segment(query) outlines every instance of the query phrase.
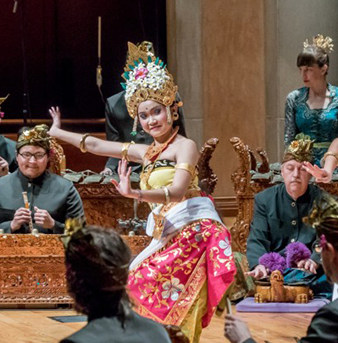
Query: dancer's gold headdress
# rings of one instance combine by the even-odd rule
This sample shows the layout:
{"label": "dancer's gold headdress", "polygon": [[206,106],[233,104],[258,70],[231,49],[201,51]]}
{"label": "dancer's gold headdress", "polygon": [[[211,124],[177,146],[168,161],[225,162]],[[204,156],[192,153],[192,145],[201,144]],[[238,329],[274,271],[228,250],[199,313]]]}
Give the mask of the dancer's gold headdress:
{"label": "dancer's gold headdress", "polygon": [[149,50],[149,46],[142,44],[138,46],[128,42],[128,56],[124,72],[122,75],[126,82],[121,84],[126,91],[125,98],[128,111],[131,117],[133,118],[137,117],[138,109],[139,104],[147,100],[153,100],[165,106],[169,106],[175,101],[175,97],[178,88],[175,84],[172,76],[167,69],[163,62],[150,51]]}
{"label": "dancer's gold headdress", "polygon": [[332,53],[334,45],[332,43],[333,40],[329,37],[324,38],[324,36],[320,34],[317,34],[319,35],[313,37],[313,41],[311,45],[308,41],[308,39],[303,43],[304,47],[304,51],[305,50],[312,46],[322,49],[326,54]]}

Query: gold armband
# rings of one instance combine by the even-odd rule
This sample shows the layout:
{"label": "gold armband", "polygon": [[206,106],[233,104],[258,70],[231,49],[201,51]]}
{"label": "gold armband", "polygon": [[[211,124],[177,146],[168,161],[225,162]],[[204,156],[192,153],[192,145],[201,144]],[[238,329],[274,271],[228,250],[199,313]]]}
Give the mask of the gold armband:
{"label": "gold armband", "polygon": [[180,169],[185,170],[190,173],[191,177],[194,178],[196,171],[196,167],[188,163],[178,163],[180,164],[176,164],[175,169]]}
{"label": "gold armband", "polygon": [[160,188],[164,191],[165,199],[165,203],[166,205],[169,204],[171,199],[170,200],[170,195],[169,191],[167,187],[164,186]]}
{"label": "gold armband", "polygon": [[80,141],[80,145],[79,146],[80,150],[82,153],[86,153],[87,151],[85,147],[85,141],[90,135],[91,134],[87,133],[83,135]]}
{"label": "gold armband", "polygon": [[321,165],[324,166],[326,158],[329,156],[331,156],[335,157],[335,158],[337,162],[338,165],[338,154],[331,151],[327,151],[324,155],[322,159],[321,160]]}
{"label": "gold armband", "polygon": [[135,142],[131,141],[133,142],[127,142],[123,143],[122,148],[122,159],[125,159],[128,163],[130,160],[128,154],[129,149],[131,144],[135,144]]}

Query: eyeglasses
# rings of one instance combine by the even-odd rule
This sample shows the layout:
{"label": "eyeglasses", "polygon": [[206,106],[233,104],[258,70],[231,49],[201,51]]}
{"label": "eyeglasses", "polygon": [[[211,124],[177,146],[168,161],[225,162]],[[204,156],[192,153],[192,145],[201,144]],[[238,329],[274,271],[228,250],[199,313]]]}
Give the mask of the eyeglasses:
{"label": "eyeglasses", "polygon": [[21,156],[26,160],[30,160],[33,156],[35,160],[42,160],[46,154],[46,152],[44,153],[40,153],[40,152],[33,154],[28,152],[25,152],[21,153],[17,153]]}

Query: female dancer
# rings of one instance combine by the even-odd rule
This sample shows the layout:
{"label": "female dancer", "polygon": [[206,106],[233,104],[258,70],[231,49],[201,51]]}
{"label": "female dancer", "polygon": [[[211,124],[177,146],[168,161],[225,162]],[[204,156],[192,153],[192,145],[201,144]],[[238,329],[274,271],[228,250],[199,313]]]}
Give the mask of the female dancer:
{"label": "female dancer", "polygon": [[[139,120],[144,131],[153,137],[154,141],[150,146],[138,144],[103,141],[88,135],[75,134],[61,130],[60,114],[58,108],[49,110],[54,121],[49,134],[85,150],[100,155],[122,158],[118,168],[120,183],[114,182],[117,189],[123,196],[148,202],[152,209],[147,225],[147,234],[153,237],[152,242],[130,265],[129,286],[130,292],[136,303],[138,313],[161,323],[180,326],[191,342],[198,342],[202,327],[207,326],[218,303],[234,279],[235,268],[230,241],[230,234],[215,211],[212,201],[206,197],[201,197],[196,169],[199,154],[195,142],[178,134],[178,127],[174,128],[174,123],[178,116],[177,110],[182,104],[175,101],[177,89],[172,76],[163,63],[151,53],[143,51],[129,42],[129,55],[123,76],[126,81],[124,85],[126,92],[125,98],[128,111],[134,121],[135,131]],[[128,160],[143,164],[140,184],[141,190],[131,189],[129,180],[131,169],[127,167]]]}

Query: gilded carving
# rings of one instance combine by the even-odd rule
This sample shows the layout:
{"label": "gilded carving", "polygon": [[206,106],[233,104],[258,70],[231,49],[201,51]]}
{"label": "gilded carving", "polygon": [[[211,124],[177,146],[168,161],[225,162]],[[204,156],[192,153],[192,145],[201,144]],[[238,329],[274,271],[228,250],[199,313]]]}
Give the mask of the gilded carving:
{"label": "gilded carving", "polygon": [[[64,255],[64,249],[58,235],[42,235],[35,236],[30,234],[24,235],[2,234],[0,237],[0,304],[69,304],[73,303],[72,298],[68,295],[67,290],[65,274]],[[123,236],[132,251],[133,255],[140,253],[150,242],[150,238],[146,236]]]}

